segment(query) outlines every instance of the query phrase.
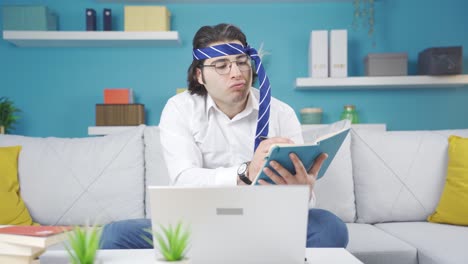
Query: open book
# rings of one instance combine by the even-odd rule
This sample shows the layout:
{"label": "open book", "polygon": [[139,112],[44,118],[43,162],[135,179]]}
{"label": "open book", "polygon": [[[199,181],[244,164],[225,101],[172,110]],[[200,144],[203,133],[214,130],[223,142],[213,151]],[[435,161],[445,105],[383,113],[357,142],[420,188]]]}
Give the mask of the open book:
{"label": "open book", "polygon": [[269,165],[270,161],[275,160],[290,172],[296,174],[294,166],[289,156],[290,153],[295,153],[301,160],[306,170],[310,170],[316,158],[322,153],[328,154],[328,158],[324,161],[316,179],[320,179],[325,173],[345,139],[349,132],[350,125],[348,120],[343,120],[332,124],[324,129],[318,130],[317,131],[315,139],[310,143],[302,144],[275,144],[271,146],[263,166],[253,182],[252,185],[259,185],[258,180],[262,179],[270,183],[275,184],[263,171],[263,167],[268,167],[274,172],[276,171]]}

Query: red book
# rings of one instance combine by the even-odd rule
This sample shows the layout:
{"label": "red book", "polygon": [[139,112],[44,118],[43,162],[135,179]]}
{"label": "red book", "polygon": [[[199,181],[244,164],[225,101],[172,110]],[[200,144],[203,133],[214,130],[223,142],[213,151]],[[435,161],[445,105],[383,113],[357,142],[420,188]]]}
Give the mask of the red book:
{"label": "red book", "polygon": [[8,234],[21,235],[32,236],[45,237],[71,230],[73,228],[70,226],[7,226],[9,227],[0,228],[0,234]]}
{"label": "red book", "polygon": [[104,104],[132,104],[134,100],[133,99],[133,93],[132,89],[125,88],[119,89],[111,89],[107,88],[109,89],[104,89]]}

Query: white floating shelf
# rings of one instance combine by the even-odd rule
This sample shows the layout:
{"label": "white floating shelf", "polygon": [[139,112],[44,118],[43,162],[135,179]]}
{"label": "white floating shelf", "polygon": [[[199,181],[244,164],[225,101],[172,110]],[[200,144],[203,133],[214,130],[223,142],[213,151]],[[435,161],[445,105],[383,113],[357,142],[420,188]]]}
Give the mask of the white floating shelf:
{"label": "white floating shelf", "polygon": [[96,2],[107,3],[157,3],[161,4],[182,3],[196,3],[194,4],[203,3],[208,3],[213,4],[220,3],[218,4],[229,3],[235,4],[238,3],[244,3],[242,4],[249,3],[275,3],[306,2],[349,2],[353,0],[95,0]]}
{"label": "white floating shelf", "polygon": [[468,86],[468,75],[453,75],[449,76],[396,76],[374,77],[357,77],[335,78],[296,78],[296,89],[313,90],[342,89],[389,89],[402,88],[406,89],[411,88],[450,88]]}
{"label": "white floating shelf", "polygon": [[3,39],[10,42],[19,47],[143,47],[166,46],[174,46],[180,43],[178,32],[174,31],[148,32],[105,31],[3,31]]}
{"label": "white floating shelf", "polygon": [[98,136],[105,135],[122,132],[129,129],[138,127],[136,126],[90,126],[92,127],[88,127],[88,135],[94,135]]}
{"label": "white floating shelf", "polygon": [[[367,124],[351,124],[351,128],[355,130],[364,130],[383,131],[387,131],[387,127],[385,123],[379,124],[369,124],[365,123]],[[302,128],[303,131],[324,128],[330,125],[331,124],[304,124],[303,123]]]}

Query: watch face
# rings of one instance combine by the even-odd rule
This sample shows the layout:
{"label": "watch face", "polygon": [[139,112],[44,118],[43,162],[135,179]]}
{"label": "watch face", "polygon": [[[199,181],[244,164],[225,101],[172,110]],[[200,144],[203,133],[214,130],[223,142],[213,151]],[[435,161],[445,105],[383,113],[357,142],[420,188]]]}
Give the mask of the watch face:
{"label": "watch face", "polygon": [[246,170],[247,166],[246,162],[245,164],[244,162],[238,169],[237,173],[240,174],[244,174]]}

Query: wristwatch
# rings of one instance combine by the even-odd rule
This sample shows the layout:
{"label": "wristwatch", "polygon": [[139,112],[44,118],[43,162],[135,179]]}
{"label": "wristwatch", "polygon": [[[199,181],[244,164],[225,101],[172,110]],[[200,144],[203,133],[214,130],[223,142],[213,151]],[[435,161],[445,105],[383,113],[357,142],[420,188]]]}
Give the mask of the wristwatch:
{"label": "wristwatch", "polygon": [[249,185],[253,182],[248,178],[248,170],[250,162],[249,160],[249,162],[245,162],[241,164],[237,171],[238,176],[240,180]]}

